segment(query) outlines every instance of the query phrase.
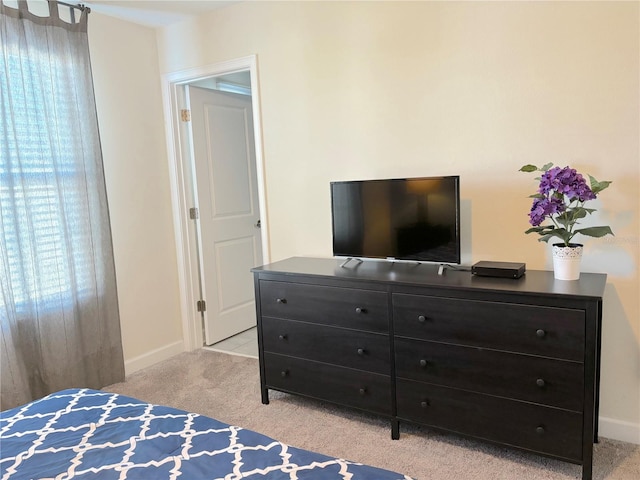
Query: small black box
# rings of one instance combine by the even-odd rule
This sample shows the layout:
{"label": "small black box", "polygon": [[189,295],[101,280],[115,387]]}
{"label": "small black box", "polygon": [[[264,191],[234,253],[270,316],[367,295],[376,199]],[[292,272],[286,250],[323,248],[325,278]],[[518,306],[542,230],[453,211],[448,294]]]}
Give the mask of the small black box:
{"label": "small black box", "polygon": [[525,263],[507,262],[480,261],[473,265],[471,270],[472,274],[479,276],[492,277],[512,278],[516,279],[521,277],[525,272]]}

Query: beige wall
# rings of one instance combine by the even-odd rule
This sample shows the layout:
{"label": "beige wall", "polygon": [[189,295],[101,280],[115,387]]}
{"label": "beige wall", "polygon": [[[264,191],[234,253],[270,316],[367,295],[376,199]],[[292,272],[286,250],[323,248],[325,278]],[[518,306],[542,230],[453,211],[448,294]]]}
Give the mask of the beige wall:
{"label": "beige wall", "polygon": [[[609,273],[604,305],[601,418],[603,435],[640,442],[639,207],[639,4],[635,2],[282,2],[242,2],[158,32],[160,71],[165,74],[257,53],[264,139],[264,161],[272,260],[295,255],[331,256],[329,181],[334,180],[452,174],[461,175],[464,264],[482,260],[525,261],[529,269],[551,268],[549,247],[524,234],[534,179],[517,171],[521,164],[555,162],[615,182],[595,205],[599,210],[592,224],[610,224],[617,237],[587,240],[583,270]],[[167,203],[166,190],[157,201]]]}
{"label": "beige wall", "polygon": [[111,220],[126,371],[130,373],[183,350],[178,287],[176,256],[172,217],[156,39],[154,30],[92,12],[89,24],[89,40]]}

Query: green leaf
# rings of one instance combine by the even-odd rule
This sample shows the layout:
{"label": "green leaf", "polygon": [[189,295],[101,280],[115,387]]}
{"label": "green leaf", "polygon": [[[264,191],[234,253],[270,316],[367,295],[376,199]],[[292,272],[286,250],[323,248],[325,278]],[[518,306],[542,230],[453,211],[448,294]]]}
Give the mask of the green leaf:
{"label": "green leaf", "polygon": [[566,229],[568,229],[573,220],[571,211],[566,211],[556,217],[556,221],[560,224]]}
{"label": "green leaf", "polygon": [[597,194],[608,187],[612,182],[610,181],[604,181],[600,182],[596,180],[593,176],[589,175],[590,183],[590,187],[594,194],[598,195]]}
{"label": "green leaf", "polygon": [[540,235],[538,241],[543,242],[548,242],[552,238],[556,237],[560,239],[565,243],[568,243],[574,234],[570,233],[564,228],[557,228],[552,225],[533,227],[527,230],[525,233],[536,233]]}
{"label": "green leaf", "polygon": [[539,170],[543,171],[547,172],[553,165],[553,163],[547,163]]}
{"label": "green leaf", "polygon": [[525,165],[520,168],[519,171],[530,173],[531,172],[537,171],[539,169],[535,166],[530,164],[526,165]]}
{"label": "green leaf", "polygon": [[[570,235],[564,230],[560,229],[542,236],[539,240],[539,241],[547,243],[550,239],[556,237],[563,241],[563,243],[568,244],[570,239],[571,239],[572,235]],[[565,232],[565,234],[561,234],[560,232]]]}
{"label": "green leaf", "polygon": [[545,195],[540,193],[536,193],[536,194],[531,195],[527,198],[545,198]]}
{"label": "green leaf", "polygon": [[579,233],[587,236],[594,237],[598,238],[607,235],[614,235],[610,227],[606,226],[601,226],[597,227],[590,227],[576,230],[575,233]]}
{"label": "green leaf", "polygon": [[586,208],[581,207],[577,207],[577,208],[570,209],[566,211],[572,222],[578,219],[586,217],[587,213],[591,213],[592,212],[588,212]]}

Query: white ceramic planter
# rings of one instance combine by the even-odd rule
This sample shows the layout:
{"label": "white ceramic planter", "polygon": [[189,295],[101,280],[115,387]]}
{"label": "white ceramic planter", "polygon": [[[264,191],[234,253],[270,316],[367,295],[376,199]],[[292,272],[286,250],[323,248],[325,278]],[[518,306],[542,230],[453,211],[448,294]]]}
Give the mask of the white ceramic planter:
{"label": "white ceramic planter", "polygon": [[553,252],[553,256],[554,278],[560,280],[578,280],[580,277],[580,269],[583,250],[583,245],[579,244],[570,244],[570,246],[566,246],[563,244],[555,244],[552,246]]}

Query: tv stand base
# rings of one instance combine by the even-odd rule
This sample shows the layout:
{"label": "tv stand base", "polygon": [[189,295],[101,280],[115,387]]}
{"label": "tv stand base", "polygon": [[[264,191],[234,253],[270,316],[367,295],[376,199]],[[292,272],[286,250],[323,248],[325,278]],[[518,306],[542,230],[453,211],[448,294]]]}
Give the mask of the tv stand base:
{"label": "tv stand base", "polygon": [[353,260],[354,261],[356,261],[358,265],[364,262],[361,259],[352,257],[348,257],[345,261],[340,264],[341,269],[342,268],[346,268],[346,265]]}

